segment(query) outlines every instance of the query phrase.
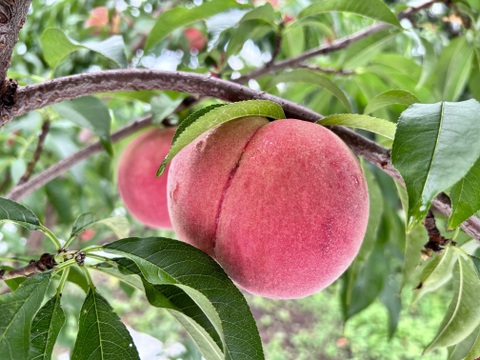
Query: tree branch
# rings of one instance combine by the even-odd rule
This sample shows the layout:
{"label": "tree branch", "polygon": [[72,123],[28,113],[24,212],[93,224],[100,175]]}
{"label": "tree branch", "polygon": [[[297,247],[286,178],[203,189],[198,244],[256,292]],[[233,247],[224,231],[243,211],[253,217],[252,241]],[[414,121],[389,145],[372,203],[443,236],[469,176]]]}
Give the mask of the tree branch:
{"label": "tree branch", "polygon": [[4,270],[0,270],[0,280],[7,280],[20,277],[29,277],[36,274],[52,269],[56,264],[53,254],[45,253],[41,255],[39,260],[31,260],[27,266],[9,271]]}
{"label": "tree branch", "polygon": [[33,156],[31,160],[28,164],[25,172],[20,179],[19,184],[24,183],[32,176],[33,172],[43,150],[43,147],[45,140],[50,128],[50,122],[47,118],[43,123],[36,148]]}
{"label": "tree branch", "polygon": [[0,3],[0,106],[3,108],[13,105],[10,100],[14,100],[14,91],[16,87],[15,85],[12,89],[12,82],[6,79],[7,72],[9,68],[14,47],[18,40],[18,35],[26,19],[31,0],[2,0]]}

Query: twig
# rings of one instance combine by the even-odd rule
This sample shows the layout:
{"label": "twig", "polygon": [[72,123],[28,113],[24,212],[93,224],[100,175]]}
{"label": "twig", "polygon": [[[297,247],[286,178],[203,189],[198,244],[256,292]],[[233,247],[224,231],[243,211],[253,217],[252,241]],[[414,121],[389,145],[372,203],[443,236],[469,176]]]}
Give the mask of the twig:
{"label": "twig", "polygon": [[43,122],[40,135],[39,136],[37,146],[35,150],[34,154],[31,160],[28,164],[25,172],[19,180],[19,184],[25,183],[32,175],[35,167],[39,159],[42,152],[45,139],[49,131],[50,127],[50,122],[48,119]]}
{"label": "twig", "polygon": [[[48,168],[26,182],[18,185],[11,189],[9,193],[4,197],[17,201],[22,199],[60,175],[78,163],[103,150],[103,145],[98,141],[88,146]],[[152,122],[152,116],[148,115],[143,118],[133,122],[127,126],[119,130],[111,135],[111,141],[114,143],[143,128],[151,124]]]}
{"label": "twig", "polygon": [[340,69],[327,68],[323,67],[310,65],[304,64],[299,64],[298,67],[329,74],[350,75],[355,74],[355,71],[352,70]]}
{"label": "twig", "polygon": [[40,260],[31,260],[27,266],[9,271],[4,270],[0,270],[0,280],[7,280],[20,277],[29,277],[36,274],[52,269],[56,264],[54,257],[54,254],[45,253],[41,255]]}
{"label": "twig", "polygon": [[425,218],[424,225],[427,231],[429,238],[428,242],[423,245],[426,251],[430,250],[434,252],[439,252],[443,251],[443,247],[448,244],[451,240],[442,236],[439,230],[436,225],[435,216],[430,208]]}

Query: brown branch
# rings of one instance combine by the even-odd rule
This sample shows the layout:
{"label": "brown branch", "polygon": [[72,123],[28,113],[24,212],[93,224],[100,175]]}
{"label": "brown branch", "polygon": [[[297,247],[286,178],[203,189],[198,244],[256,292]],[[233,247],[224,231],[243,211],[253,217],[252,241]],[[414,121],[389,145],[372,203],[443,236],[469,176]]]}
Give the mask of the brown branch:
{"label": "brown branch", "polygon": [[16,83],[6,78],[8,69],[9,69],[12,55],[14,47],[18,40],[18,35],[26,19],[31,0],[2,0],[0,3],[0,105],[2,108],[12,106],[15,98]]}
{"label": "brown branch", "polygon": [[19,180],[19,184],[25,183],[32,175],[35,167],[39,159],[42,152],[45,139],[49,131],[50,127],[50,122],[48,119],[43,122],[41,132],[39,136],[37,146],[34,153],[33,157],[29,163],[28,162],[27,168],[25,172]]}
{"label": "brown branch", "polygon": [[443,251],[443,247],[448,244],[451,240],[442,236],[439,230],[436,225],[435,216],[430,208],[425,218],[424,225],[427,231],[429,239],[424,245],[425,250],[429,251],[430,250],[434,252],[439,252]]}
{"label": "brown branch", "polygon": [[52,269],[56,264],[53,254],[45,253],[41,255],[40,260],[31,260],[27,266],[9,271],[4,270],[0,270],[0,280],[7,280],[20,277],[29,277],[36,274]]}

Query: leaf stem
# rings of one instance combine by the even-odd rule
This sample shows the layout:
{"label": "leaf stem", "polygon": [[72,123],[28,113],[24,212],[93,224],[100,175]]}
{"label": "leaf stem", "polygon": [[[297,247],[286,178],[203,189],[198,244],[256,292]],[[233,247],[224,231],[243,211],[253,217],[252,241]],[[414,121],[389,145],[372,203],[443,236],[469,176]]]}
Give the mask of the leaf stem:
{"label": "leaf stem", "polygon": [[66,267],[62,272],[62,275],[56,291],[56,296],[60,296],[62,292],[68,277],[70,271],[70,267]]}
{"label": "leaf stem", "polygon": [[56,236],[50,229],[43,225],[41,225],[37,228],[40,230],[45,233],[46,236],[51,240],[54,245],[56,250],[60,250],[62,247],[62,245],[60,241]]}

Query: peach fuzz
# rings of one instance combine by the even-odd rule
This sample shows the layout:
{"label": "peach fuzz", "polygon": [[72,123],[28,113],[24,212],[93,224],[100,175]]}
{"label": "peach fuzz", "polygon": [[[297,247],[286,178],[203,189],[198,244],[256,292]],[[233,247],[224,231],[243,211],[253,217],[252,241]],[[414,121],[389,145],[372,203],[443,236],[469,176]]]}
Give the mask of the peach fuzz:
{"label": "peach fuzz", "polygon": [[[175,130],[174,128],[169,128],[165,129],[152,129],[145,132],[133,140],[124,150],[120,158],[117,177],[119,193],[125,206],[135,219],[144,224],[150,227],[164,229],[172,229],[167,204],[166,185],[167,187],[167,175],[156,178],[156,173],[162,161],[168,153]],[[170,169],[167,165],[166,172]]]}
{"label": "peach fuzz", "polygon": [[242,288],[254,294],[275,298],[298,298],[310,295],[328,286],[344,272],[357,254],[363,239],[368,221],[369,205],[367,185],[360,165],[348,147],[331,131],[319,125],[293,119],[287,119],[270,122],[263,117],[249,117],[228,122],[202,135],[180,152],[171,163],[167,190],[170,215],[179,239],[194,245],[216,259],[230,277]]}

